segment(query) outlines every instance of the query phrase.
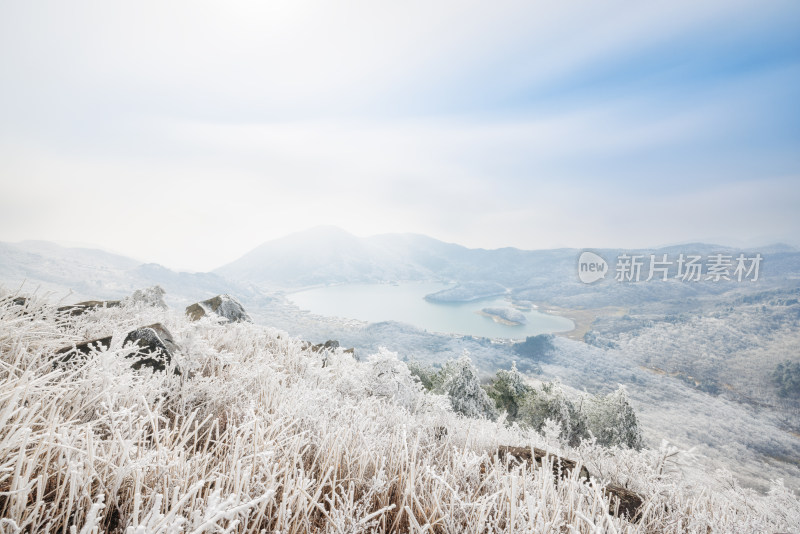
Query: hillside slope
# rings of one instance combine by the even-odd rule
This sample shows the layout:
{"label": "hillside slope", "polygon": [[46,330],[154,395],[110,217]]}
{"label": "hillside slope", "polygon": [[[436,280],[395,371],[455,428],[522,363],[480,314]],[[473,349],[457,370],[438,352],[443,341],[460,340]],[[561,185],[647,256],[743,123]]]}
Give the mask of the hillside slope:
{"label": "hillside slope", "polygon": [[[718,473],[702,485],[690,484],[670,468],[682,455],[668,448],[641,451],[603,449],[587,442],[575,450],[520,428],[455,415],[441,397],[425,393],[394,354],[381,352],[360,363],[340,350],[322,356],[278,330],[246,323],[190,322],[181,314],[135,305],[101,309],[68,319],[58,318],[49,304],[34,300],[22,309],[6,298],[0,306],[0,508],[4,530],[21,531],[96,529],[109,532],[420,532],[709,532],[793,531],[800,523],[800,502],[777,481],[767,497],[739,487],[728,474]],[[114,343],[80,363],[53,367],[53,353],[66,345],[154,323],[161,322],[172,332],[182,375],[132,370],[126,357],[133,349]],[[541,446],[582,462],[597,478],[589,485],[574,472],[559,482],[550,469],[509,468],[495,454],[500,445]],[[609,501],[601,490],[603,483],[621,484],[641,494],[647,503],[641,520],[635,523],[608,514]]]}
{"label": "hillside slope", "polygon": [[127,295],[138,288],[159,285],[166,289],[168,302],[175,306],[185,305],[221,293],[236,293],[246,300],[260,297],[259,293],[247,285],[234,283],[212,273],[175,272],[157,264],[145,264],[130,258],[95,249],[63,247],[53,243],[38,241],[27,241],[19,243],[0,243],[0,282],[7,287],[23,287],[25,292],[42,291],[52,291],[69,303],[99,298],[114,299]]}

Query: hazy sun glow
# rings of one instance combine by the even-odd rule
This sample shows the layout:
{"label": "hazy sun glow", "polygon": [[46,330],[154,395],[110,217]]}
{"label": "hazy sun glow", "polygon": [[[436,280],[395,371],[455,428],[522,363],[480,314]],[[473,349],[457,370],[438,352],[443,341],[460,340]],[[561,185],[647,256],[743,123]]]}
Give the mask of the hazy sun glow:
{"label": "hazy sun glow", "polygon": [[0,19],[0,240],[39,239],[89,243],[176,268],[207,270],[232,260],[265,240],[321,224],[335,224],[358,235],[412,231],[471,246],[536,248],[649,246],[700,240],[750,246],[782,241],[798,246],[800,187],[800,36],[800,6],[793,1],[763,2],[650,3],[615,2],[567,8],[545,3],[385,2],[269,2],[3,3]]}

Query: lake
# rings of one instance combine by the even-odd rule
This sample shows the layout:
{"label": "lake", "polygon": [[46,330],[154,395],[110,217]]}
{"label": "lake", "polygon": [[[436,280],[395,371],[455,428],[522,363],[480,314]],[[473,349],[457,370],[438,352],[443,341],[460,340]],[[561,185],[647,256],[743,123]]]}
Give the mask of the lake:
{"label": "lake", "polygon": [[288,298],[300,308],[318,315],[362,320],[369,322],[394,321],[406,323],[431,332],[463,334],[491,338],[521,339],[538,334],[568,331],[574,329],[574,323],[569,319],[532,310],[522,312],[526,318],[525,324],[515,326],[495,322],[492,318],[478,314],[481,309],[489,307],[510,307],[510,301],[503,297],[494,297],[463,303],[433,303],[425,300],[424,296],[448,287],[444,284],[428,282],[409,282],[396,285],[388,284],[350,284],[321,287],[289,294]]}

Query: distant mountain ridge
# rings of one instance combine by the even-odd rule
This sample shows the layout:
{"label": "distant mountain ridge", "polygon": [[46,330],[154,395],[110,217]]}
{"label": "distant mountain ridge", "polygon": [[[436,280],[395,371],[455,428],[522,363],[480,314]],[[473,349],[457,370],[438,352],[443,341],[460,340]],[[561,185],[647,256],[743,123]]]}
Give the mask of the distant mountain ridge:
{"label": "distant mountain ridge", "polygon": [[[491,281],[510,287],[537,286],[545,280],[558,285],[575,272],[579,249],[524,250],[510,247],[490,250],[469,248],[418,234],[384,234],[361,238],[335,227],[323,226],[264,243],[238,259],[213,271],[227,278],[270,286],[293,288],[335,283],[366,283],[391,281],[436,280],[451,282]],[[741,249],[717,245],[693,243],[655,249],[637,250],[636,253],[731,253]],[[763,247],[763,254],[788,255],[793,259],[799,257],[797,251],[786,245],[779,244]],[[623,249],[595,249],[610,260]]]}
{"label": "distant mountain ridge", "polygon": [[[689,298],[703,294],[746,288],[742,285],[669,282],[631,284],[614,282],[614,260],[619,253],[668,254],[674,260],[679,253],[695,254],[738,253],[739,249],[717,245],[694,243],[647,250],[593,249],[609,261],[609,272],[604,281],[589,285],[580,283],[576,273],[579,249],[523,250],[515,248],[473,249],[418,234],[385,234],[360,238],[336,227],[324,226],[266,242],[240,258],[210,273],[176,272],[156,264],[147,264],[119,255],[93,249],[64,247],[46,242],[0,243],[0,282],[7,286],[14,286],[26,281],[28,289],[39,286],[46,290],[74,290],[76,298],[117,298],[139,288],[157,284],[162,285],[173,303],[201,300],[219,293],[234,293],[249,304],[251,299],[261,299],[273,290],[295,290],[312,286],[347,283],[370,283],[427,280],[456,284],[454,294],[462,294],[463,299],[477,298],[484,292],[473,289],[491,283],[501,287],[492,293],[503,294],[502,287],[517,300],[557,303],[564,306],[628,306],[647,301]],[[800,251],[778,243],[758,249],[764,257],[760,290],[771,285],[800,284]]]}
{"label": "distant mountain ridge", "polygon": [[251,288],[225,279],[216,274],[176,272],[157,264],[140,262],[130,258],[96,249],[65,247],[53,243],[41,241],[25,241],[18,243],[0,243],[0,282],[10,290],[24,285],[26,291],[30,292],[38,288],[63,294],[69,291],[74,292],[67,300],[113,299],[129,295],[132,291],[157,284],[162,286],[167,292],[166,298],[174,305],[197,301],[220,293],[234,293],[245,299],[253,295]]}
{"label": "distant mountain ridge", "polygon": [[213,271],[227,278],[265,284],[295,287],[332,283],[376,282],[414,280],[443,280],[447,281],[478,280],[496,277],[500,273],[509,282],[521,282],[529,273],[515,272],[515,266],[527,264],[532,260],[573,260],[575,250],[567,249],[534,252],[511,248],[491,250],[467,248],[457,244],[447,243],[420,234],[385,234],[359,238],[340,229],[325,226],[298,233],[264,243],[239,259]]}

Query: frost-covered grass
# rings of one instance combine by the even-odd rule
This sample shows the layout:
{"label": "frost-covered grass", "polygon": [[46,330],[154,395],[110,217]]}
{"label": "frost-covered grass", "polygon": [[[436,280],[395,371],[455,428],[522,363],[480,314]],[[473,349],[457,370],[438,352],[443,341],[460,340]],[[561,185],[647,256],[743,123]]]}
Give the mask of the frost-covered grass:
{"label": "frost-covered grass", "polygon": [[[705,532],[797,531],[800,521],[800,502],[777,481],[767,496],[740,488],[727,473],[712,474],[704,487],[687,483],[672,467],[681,455],[667,447],[643,451],[604,449],[586,441],[574,450],[512,425],[457,416],[444,398],[424,392],[394,354],[381,352],[360,363],[340,351],[322,358],[282,332],[253,324],[219,324],[206,319],[193,323],[177,313],[135,305],[103,309],[60,323],[43,299],[34,299],[24,310],[0,304],[0,532],[368,532]],[[132,372],[117,334],[109,350],[95,354],[83,365],[53,369],[53,352],[71,343],[124,332],[159,320],[169,328],[182,351],[176,356],[184,374]],[[492,454],[499,445],[534,445],[584,462],[597,481],[586,485],[576,473],[558,481],[549,469],[508,468]],[[646,499],[643,519],[637,525],[609,515],[601,484],[616,483],[637,491]]]}

